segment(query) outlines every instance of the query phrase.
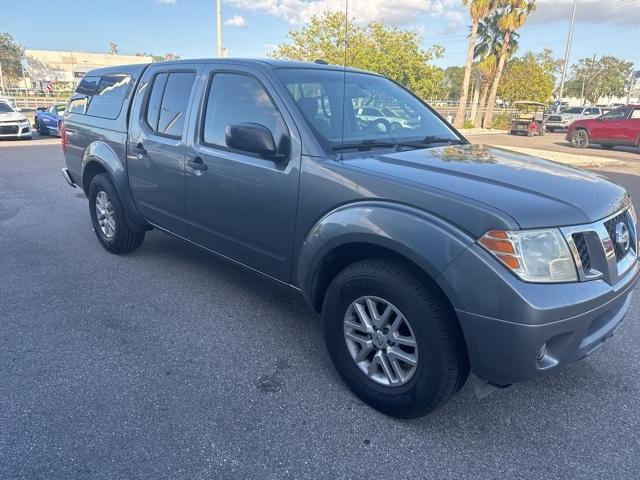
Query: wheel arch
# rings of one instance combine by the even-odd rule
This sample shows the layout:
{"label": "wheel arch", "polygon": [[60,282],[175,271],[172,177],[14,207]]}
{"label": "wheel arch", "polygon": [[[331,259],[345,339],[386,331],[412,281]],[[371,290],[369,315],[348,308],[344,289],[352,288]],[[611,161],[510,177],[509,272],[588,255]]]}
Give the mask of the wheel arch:
{"label": "wheel arch", "polygon": [[320,312],[325,293],[332,279],[345,267],[364,258],[385,258],[404,265],[436,288],[439,294],[446,298],[445,290],[437,282],[439,274],[474,241],[470,236],[438,217],[412,207],[378,201],[369,201],[340,207],[326,215],[311,229],[302,246],[298,258],[295,281],[307,301],[315,311]]}
{"label": "wheel arch", "polygon": [[131,197],[129,183],[124,161],[119,159],[118,155],[114,151],[107,143],[101,141],[97,141],[90,144],[86,149],[83,155],[81,166],[81,184],[84,191],[87,196],[89,195],[89,189],[92,179],[97,175],[101,173],[106,173],[110,178],[126,211],[129,227],[135,231],[146,230],[151,228],[136,208]]}

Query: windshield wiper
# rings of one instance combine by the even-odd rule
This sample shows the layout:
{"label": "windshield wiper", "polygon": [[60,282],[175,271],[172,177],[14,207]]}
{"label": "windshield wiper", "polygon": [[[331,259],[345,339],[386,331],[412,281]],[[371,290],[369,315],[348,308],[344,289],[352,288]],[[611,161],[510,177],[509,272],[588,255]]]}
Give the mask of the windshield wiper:
{"label": "windshield wiper", "polygon": [[427,136],[418,142],[425,144],[446,143],[450,145],[465,144],[466,142],[460,139],[437,136]]}
{"label": "windshield wiper", "polygon": [[401,141],[370,139],[366,139],[356,143],[352,143],[338,144],[333,146],[333,150],[335,151],[347,149],[357,149],[361,151],[366,151],[372,148],[394,148],[395,150],[399,150],[404,147],[409,148],[419,148],[438,143],[446,143],[449,145],[465,144],[466,142],[460,139],[435,136],[428,136],[419,140]]}
{"label": "windshield wiper", "polygon": [[334,145],[333,148],[334,151],[347,149],[354,148],[362,151],[369,150],[372,148],[395,148],[397,149],[404,145],[398,142],[384,140],[370,139],[366,139],[356,143],[347,143]]}

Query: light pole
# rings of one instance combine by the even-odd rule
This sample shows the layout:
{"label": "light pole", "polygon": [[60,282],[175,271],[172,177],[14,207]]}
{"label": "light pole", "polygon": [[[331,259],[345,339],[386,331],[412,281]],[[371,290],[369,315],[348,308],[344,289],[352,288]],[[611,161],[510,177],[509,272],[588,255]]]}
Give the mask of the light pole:
{"label": "light pole", "polygon": [[223,58],[222,35],[222,11],[221,0],[217,0],[216,10],[217,22],[217,58]]}
{"label": "light pole", "polygon": [[560,110],[562,102],[565,80],[568,64],[571,46],[574,27],[576,10],[577,4],[577,0],[574,1],[571,20],[568,39],[567,42],[562,72],[558,100],[558,104],[556,110],[556,114]]}
{"label": "light pole", "polygon": [[637,78],[640,78],[640,70],[636,71],[632,70],[629,81],[629,88],[628,88],[626,104],[629,105],[630,103],[631,98],[631,94]]}

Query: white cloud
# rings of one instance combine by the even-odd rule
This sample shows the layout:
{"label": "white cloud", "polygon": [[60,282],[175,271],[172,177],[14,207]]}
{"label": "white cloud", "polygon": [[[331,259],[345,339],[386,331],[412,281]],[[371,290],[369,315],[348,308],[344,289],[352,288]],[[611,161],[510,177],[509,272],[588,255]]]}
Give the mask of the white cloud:
{"label": "white cloud", "polygon": [[229,19],[224,22],[224,25],[239,27],[246,27],[247,25],[245,18],[239,15],[234,15]]}
{"label": "white cloud", "polygon": [[[418,14],[425,14],[435,17],[445,18],[447,22],[460,23],[466,19],[465,13],[460,0],[349,0],[349,14],[361,23],[367,23],[373,21],[379,21],[387,24],[402,25],[415,21]],[[281,18],[290,23],[295,24],[305,23],[314,15],[319,15],[326,11],[345,11],[345,0],[227,0],[227,4],[240,9],[265,13]]]}
{"label": "white cloud", "polygon": [[157,0],[158,3],[166,5],[173,5],[177,4],[177,0]]}
{"label": "white cloud", "polygon": [[[637,25],[640,21],[640,2],[636,0],[580,0],[577,5],[576,14],[576,22],[583,23],[625,25]],[[528,23],[537,24],[548,23],[560,20],[569,21],[572,12],[573,0],[537,0],[537,10],[531,17]]]}

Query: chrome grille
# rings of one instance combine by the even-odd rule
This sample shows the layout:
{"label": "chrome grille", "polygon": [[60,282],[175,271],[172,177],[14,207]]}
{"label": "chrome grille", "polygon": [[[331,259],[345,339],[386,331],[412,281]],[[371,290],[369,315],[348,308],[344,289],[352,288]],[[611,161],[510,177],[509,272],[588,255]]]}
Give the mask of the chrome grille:
{"label": "chrome grille", "polygon": [[[578,269],[579,279],[583,281],[601,278],[611,284],[615,284],[620,278],[636,264],[638,256],[638,248],[637,225],[635,225],[628,207],[623,210],[600,221],[590,224],[561,228],[572,252]],[[621,222],[625,224],[629,232],[629,247],[626,249],[616,241],[616,226]]]}
{"label": "chrome grille", "polygon": [[625,257],[628,252],[623,249],[623,247],[616,242],[616,226],[620,223],[624,223],[631,235],[632,229],[631,223],[632,221],[630,215],[625,211],[606,221],[605,226],[610,237],[613,242],[617,261],[619,261]]}
{"label": "chrome grille", "polygon": [[584,233],[577,233],[572,236],[575,243],[576,249],[581,262],[582,268],[586,274],[591,270],[590,258],[587,244],[586,239]]}
{"label": "chrome grille", "polygon": [[552,115],[548,117],[548,121],[557,122],[563,121],[561,116]]}

